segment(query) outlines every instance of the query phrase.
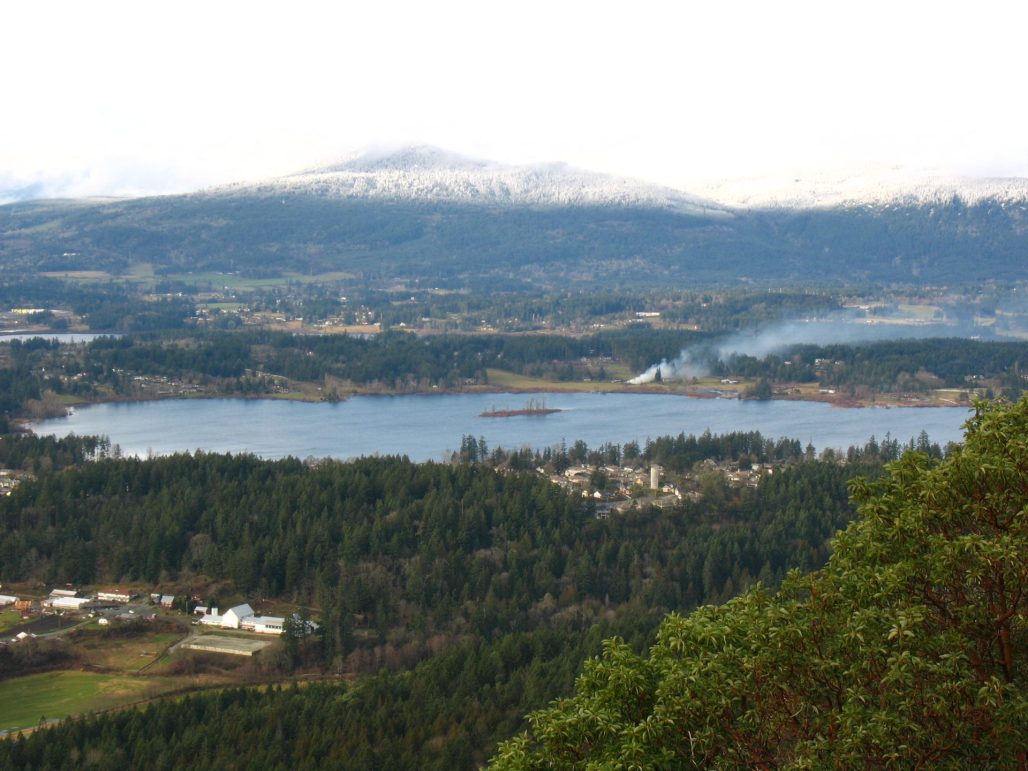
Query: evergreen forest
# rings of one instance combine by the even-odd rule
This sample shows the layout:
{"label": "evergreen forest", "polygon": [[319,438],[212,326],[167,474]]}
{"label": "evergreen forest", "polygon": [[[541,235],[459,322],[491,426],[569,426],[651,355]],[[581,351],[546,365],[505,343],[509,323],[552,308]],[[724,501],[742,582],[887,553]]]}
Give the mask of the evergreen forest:
{"label": "evergreen forest", "polygon": [[[845,487],[854,476],[877,477],[898,446],[887,442],[852,451],[846,462],[808,457],[794,443],[765,441],[759,434],[666,438],[627,451],[687,466],[704,456],[726,460],[777,458],[785,465],[754,488],[709,484],[703,497],[663,510],[643,505],[611,518],[596,517],[592,503],[495,454],[448,464],[415,464],[398,457],[312,463],[201,453],[148,459],[118,458],[103,440],[4,437],[0,448],[6,458],[37,469],[38,479],[24,482],[0,502],[0,581],[85,585],[121,582],[155,586],[204,587],[224,598],[279,598],[316,618],[321,627],[313,637],[288,638],[264,666],[264,678],[318,675],[322,685],[203,693],[121,713],[83,718],[0,745],[4,767],[125,767],[147,756],[160,767],[233,767],[229,759],[255,731],[282,738],[261,751],[270,764],[295,763],[297,767],[468,768],[483,764],[501,741],[524,729],[524,715],[571,691],[577,670],[612,634],[633,643],[640,654],[663,614],[727,600],[757,583],[776,587],[790,568],[816,569],[829,557],[828,538],[855,515]],[[615,450],[581,447],[585,457]]]}

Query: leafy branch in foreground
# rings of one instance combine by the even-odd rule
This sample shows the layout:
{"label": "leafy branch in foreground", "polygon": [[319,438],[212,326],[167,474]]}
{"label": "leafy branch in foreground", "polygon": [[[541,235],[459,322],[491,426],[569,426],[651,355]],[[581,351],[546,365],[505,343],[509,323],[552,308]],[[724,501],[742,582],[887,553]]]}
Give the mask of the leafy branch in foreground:
{"label": "leafy branch in foreground", "polygon": [[497,769],[559,768],[780,767],[976,767],[1028,768],[1028,561],[1028,397],[1011,406],[982,403],[966,426],[966,443],[941,462],[912,451],[890,466],[887,478],[851,485],[861,517],[835,539],[833,555],[825,568],[809,575],[792,574],[777,594],[757,588],[724,605],[703,607],[687,616],[671,614],[664,621],[648,658],[638,656],[616,638],[607,642],[603,656],[588,662],[578,680],[576,694],[530,716],[531,731],[503,744],[492,764]]}

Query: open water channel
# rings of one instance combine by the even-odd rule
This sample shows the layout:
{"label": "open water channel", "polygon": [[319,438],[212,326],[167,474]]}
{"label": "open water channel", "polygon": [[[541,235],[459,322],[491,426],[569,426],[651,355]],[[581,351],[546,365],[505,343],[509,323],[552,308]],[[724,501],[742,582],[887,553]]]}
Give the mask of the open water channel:
{"label": "open water channel", "polygon": [[[489,446],[545,448],[582,439],[591,447],[670,435],[758,430],[768,438],[788,437],[813,444],[818,450],[864,444],[872,435],[880,439],[887,434],[905,443],[925,429],[932,441],[942,444],[962,438],[961,425],[971,414],[967,408],[838,408],[815,402],[781,401],[761,402],[646,394],[452,394],[392,396],[358,396],[339,403],[307,403],[269,400],[197,399],[105,404],[78,408],[65,417],[38,422],[31,427],[39,434],[105,434],[126,453],[139,456],[198,450],[255,454],[264,458],[351,457],[378,454],[403,454],[416,461],[440,460],[459,447],[463,435],[484,437]],[[563,411],[544,416],[480,417],[480,413],[491,409],[520,408],[531,398]]]}

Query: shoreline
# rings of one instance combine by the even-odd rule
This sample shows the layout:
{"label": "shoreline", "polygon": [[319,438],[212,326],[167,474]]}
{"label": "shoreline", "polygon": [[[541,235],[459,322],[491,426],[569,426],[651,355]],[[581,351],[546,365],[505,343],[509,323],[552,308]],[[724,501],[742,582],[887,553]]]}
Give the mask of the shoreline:
{"label": "shoreline", "polygon": [[[63,412],[32,417],[21,416],[12,419],[12,424],[31,431],[30,424],[69,415],[76,408],[105,404],[136,403],[175,400],[196,400],[227,399],[253,401],[259,400],[304,402],[313,404],[343,402],[355,396],[373,396],[390,397],[468,394],[520,394],[543,393],[549,394],[582,393],[648,394],[697,399],[726,399],[744,401],[760,401],[741,397],[741,393],[707,387],[687,386],[683,388],[650,385],[604,384],[604,388],[596,388],[594,383],[569,383],[558,386],[519,387],[511,386],[476,385],[456,388],[435,388],[431,390],[401,391],[356,388],[330,398],[296,391],[280,394],[240,394],[228,392],[221,393],[115,396],[93,400],[85,399],[67,403]],[[922,400],[904,399],[898,395],[881,394],[871,398],[858,398],[840,394],[777,394],[765,401],[797,401],[827,404],[842,409],[875,407],[888,409],[972,407],[972,403],[936,397]],[[499,410],[497,415],[480,415],[487,417],[504,417],[527,414],[526,410]],[[563,411],[557,408],[547,408],[546,414]]]}

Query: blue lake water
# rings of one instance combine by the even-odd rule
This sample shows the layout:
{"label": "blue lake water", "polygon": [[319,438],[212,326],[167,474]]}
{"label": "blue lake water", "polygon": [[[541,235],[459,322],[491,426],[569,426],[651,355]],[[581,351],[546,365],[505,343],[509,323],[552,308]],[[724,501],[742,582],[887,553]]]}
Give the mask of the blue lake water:
{"label": "blue lake water", "polygon": [[[872,434],[881,440],[887,433],[904,443],[924,430],[939,444],[961,439],[961,425],[970,415],[968,408],[836,408],[815,402],[721,400],[647,394],[456,394],[354,397],[339,403],[305,403],[269,400],[199,399],[105,404],[79,408],[66,417],[37,422],[32,428],[39,434],[106,434],[129,455],[197,450],[252,453],[269,459],[289,456],[346,458],[376,454],[404,454],[417,461],[443,459],[446,452],[459,448],[463,435],[483,436],[490,446],[543,448],[582,439],[593,448],[605,442],[622,443],[669,435],[758,430],[767,437],[792,437],[819,449],[863,445]],[[478,414],[491,409],[518,408],[533,397],[563,412],[537,417],[483,418]]]}

